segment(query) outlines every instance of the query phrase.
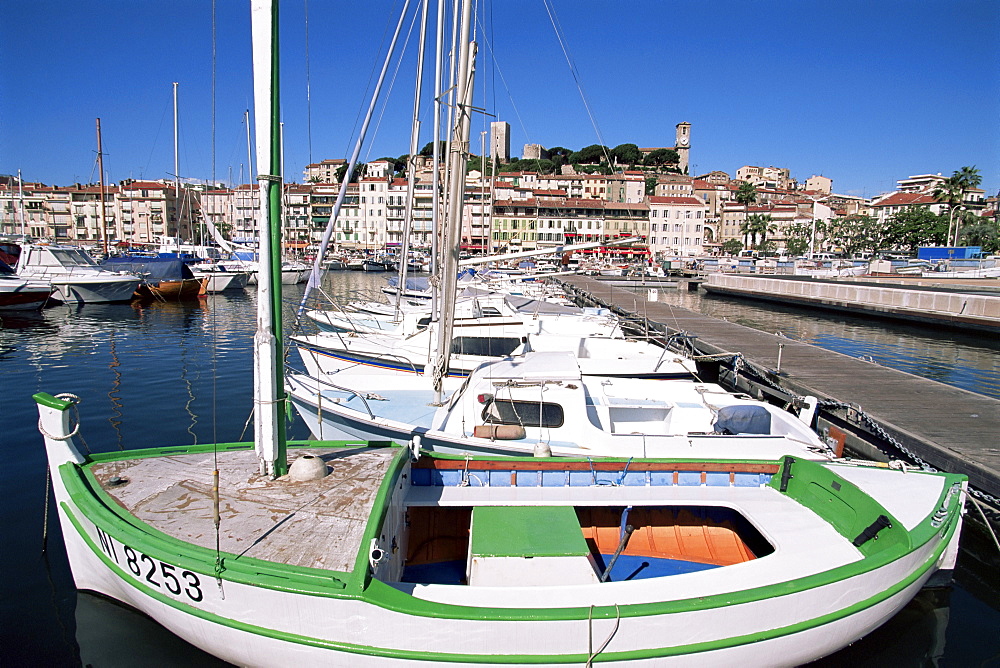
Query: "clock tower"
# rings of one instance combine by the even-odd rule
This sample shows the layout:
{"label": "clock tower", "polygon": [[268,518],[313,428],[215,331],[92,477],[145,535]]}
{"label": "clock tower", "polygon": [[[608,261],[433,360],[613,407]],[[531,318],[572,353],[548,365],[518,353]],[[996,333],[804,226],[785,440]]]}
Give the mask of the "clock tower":
{"label": "clock tower", "polygon": [[680,160],[678,166],[682,173],[688,174],[690,142],[690,132],[691,124],[687,122],[681,122],[676,125],[676,138],[675,149],[679,156]]}

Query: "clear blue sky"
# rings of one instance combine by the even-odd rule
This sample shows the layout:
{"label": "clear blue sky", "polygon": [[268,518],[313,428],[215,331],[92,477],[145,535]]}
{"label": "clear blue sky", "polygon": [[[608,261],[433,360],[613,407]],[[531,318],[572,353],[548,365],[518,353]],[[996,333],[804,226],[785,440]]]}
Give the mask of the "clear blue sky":
{"label": "clear blue sky", "polygon": [[[857,2],[853,0],[736,2],[551,0],[598,128],[590,122],[541,0],[507,1],[483,4],[477,103],[511,124],[514,155],[527,142],[578,149],[591,143],[672,146],[676,122],[692,122],[692,170],[734,172],[744,164],[787,166],[800,181],[816,173],[832,178],[836,192],[869,196],[895,188],[895,180],[919,173],[949,173],[965,165],[978,165],[988,195],[1000,189],[1000,1]],[[0,174],[22,171],[25,179],[60,185],[97,180],[95,118],[102,118],[106,173],[112,182],[127,178],[168,178],[173,171],[172,81],[180,82],[180,172],[185,178],[208,179],[212,174],[212,3],[208,0],[34,2],[5,2],[0,13]],[[366,91],[401,3],[349,0],[291,0],[282,3],[285,162],[288,180],[299,181],[308,161],[348,156],[367,98]],[[251,104],[248,1],[217,0],[216,179],[238,181],[247,158],[243,111]],[[412,99],[412,64],[402,68],[365,160],[407,153]],[[308,5],[311,143],[307,123],[304,7]],[[474,119],[475,138],[489,118]],[[420,144],[431,140],[428,125]]]}

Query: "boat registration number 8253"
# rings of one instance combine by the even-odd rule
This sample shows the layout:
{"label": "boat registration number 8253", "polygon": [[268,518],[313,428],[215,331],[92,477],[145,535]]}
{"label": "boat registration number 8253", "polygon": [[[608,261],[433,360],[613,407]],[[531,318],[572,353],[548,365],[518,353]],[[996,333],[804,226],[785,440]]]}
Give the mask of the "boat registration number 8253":
{"label": "boat registration number 8253", "polygon": [[102,551],[119,566],[127,570],[142,583],[164,590],[178,597],[185,597],[194,602],[202,601],[204,596],[199,575],[189,570],[183,570],[173,565],[156,559],[112,538],[99,528],[95,527]]}

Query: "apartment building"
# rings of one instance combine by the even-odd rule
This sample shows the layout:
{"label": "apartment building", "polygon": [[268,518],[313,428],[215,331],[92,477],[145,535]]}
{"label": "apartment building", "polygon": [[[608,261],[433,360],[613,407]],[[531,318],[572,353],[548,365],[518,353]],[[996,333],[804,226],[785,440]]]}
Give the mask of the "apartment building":
{"label": "apartment building", "polygon": [[869,207],[870,212],[881,224],[887,224],[892,217],[905,209],[912,207],[925,208],[935,214],[940,214],[947,211],[947,205],[939,202],[931,195],[918,192],[895,192],[873,200]]}
{"label": "apartment building", "polygon": [[771,166],[765,167],[746,165],[736,171],[736,180],[748,182],[761,187],[775,189],[794,190],[797,184],[795,180],[791,178],[789,169]]}
{"label": "apartment building", "polygon": [[706,233],[710,242],[714,235],[713,231],[706,231],[709,213],[709,207],[705,201],[691,195],[680,196],[648,196],[649,247],[655,255],[682,256],[700,255],[705,252]]}
{"label": "apartment building", "polygon": [[654,195],[660,197],[691,197],[694,193],[694,178],[679,174],[668,174],[658,176],[654,191]]}
{"label": "apartment building", "polygon": [[338,183],[337,173],[340,168],[347,165],[346,159],[328,159],[320,162],[307,165],[303,172],[303,176],[306,183]]}

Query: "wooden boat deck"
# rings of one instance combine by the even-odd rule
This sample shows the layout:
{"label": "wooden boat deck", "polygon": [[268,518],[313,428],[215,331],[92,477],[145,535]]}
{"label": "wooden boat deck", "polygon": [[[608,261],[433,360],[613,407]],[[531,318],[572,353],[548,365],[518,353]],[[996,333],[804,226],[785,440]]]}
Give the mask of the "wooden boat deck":
{"label": "wooden boat deck", "polygon": [[[289,449],[289,462],[305,452],[323,458],[331,473],[317,481],[295,482],[284,479],[273,481],[259,474],[254,450],[218,452],[220,511],[220,549],[225,552],[283,564],[346,571],[352,571],[376,493],[397,449],[359,447],[299,450]],[[211,549],[216,549],[212,495],[213,453],[183,454],[93,464],[93,473],[106,492],[138,519],[177,539]],[[115,486],[108,483],[115,476],[129,480],[127,484]]]}

